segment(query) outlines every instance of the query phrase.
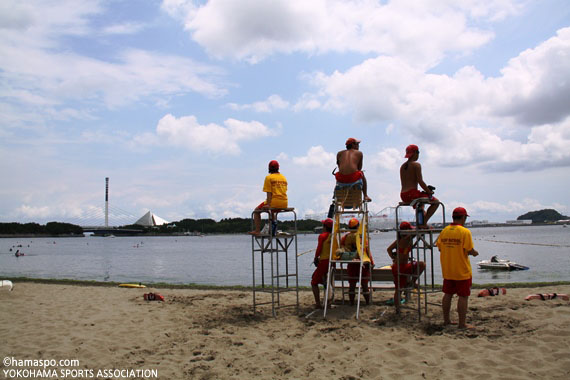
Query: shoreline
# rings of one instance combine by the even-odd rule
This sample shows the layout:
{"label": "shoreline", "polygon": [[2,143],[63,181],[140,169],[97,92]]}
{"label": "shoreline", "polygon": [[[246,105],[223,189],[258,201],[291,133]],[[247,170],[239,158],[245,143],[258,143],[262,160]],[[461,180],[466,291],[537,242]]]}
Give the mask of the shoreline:
{"label": "shoreline", "polygon": [[[118,287],[118,285],[125,282],[111,282],[92,280],[64,279],[44,278],[16,277],[8,276],[0,278],[1,280],[9,280],[15,283],[27,283],[48,284],[101,287]],[[218,285],[190,283],[186,284],[178,284],[158,282],[157,283],[149,282],[144,282],[147,288],[166,289],[185,289],[208,290],[228,290],[251,291],[252,287],[248,285]],[[504,283],[482,284],[472,283],[472,289],[483,289],[495,286],[509,288],[534,288],[554,286],[563,286],[570,285],[570,281],[543,281],[539,282],[520,282]],[[299,286],[299,291],[311,291],[311,286]],[[436,284],[435,288],[441,288],[441,284]],[[128,283],[138,283],[135,281],[125,281]]]}
{"label": "shoreline", "polygon": [[[227,233],[205,233],[194,235],[195,234],[175,233],[166,234],[154,233],[117,234],[116,238],[121,237],[194,237],[215,236],[238,235],[244,235],[249,236],[247,232],[231,232]],[[550,226],[567,226],[569,222],[559,222],[537,223],[527,224],[505,223],[500,222],[494,223],[491,222],[487,224],[478,224],[472,225],[467,222],[466,227],[470,228],[488,228],[511,227],[527,227]],[[19,238],[73,238],[96,237],[106,237],[102,235],[94,235],[82,233],[84,234],[64,234],[60,235],[38,234],[0,234],[0,239]],[[318,234],[317,232],[311,231],[297,231],[297,235]],[[395,231],[395,229],[391,228],[389,229],[371,229],[370,234],[374,231],[389,232]],[[121,232],[121,230],[117,228],[117,232]]]}

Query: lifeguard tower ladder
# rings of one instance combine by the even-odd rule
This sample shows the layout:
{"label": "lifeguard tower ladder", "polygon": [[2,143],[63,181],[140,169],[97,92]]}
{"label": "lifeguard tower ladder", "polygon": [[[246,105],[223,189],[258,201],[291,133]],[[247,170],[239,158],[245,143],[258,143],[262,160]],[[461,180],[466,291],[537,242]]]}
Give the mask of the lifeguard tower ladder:
{"label": "lifeguard tower ladder", "polygon": [[[413,297],[417,297],[417,303],[418,321],[421,321],[422,307],[422,303],[424,314],[427,314],[428,306],[428,294],[439,293],[440,289],[435,287],[434,278],[434,249],[437,236],[445,225],[445,205],[439,201],[431,200],[427,198],[418,198],[409,203],[400,202],[396,208],[396,230],[397,252],[399,252],[399,241],[398,236],[413,235],[412,248],[409,258],[410,262],[415,262],[423,261],[426,265],[426,270],[420,275],[418,265],[416,272],[411,274],[400,273],[400,268],[399,261],[396,261],[398,277],[403,276],[407,276],[407,282],[408,286],[400,288],[400,281],[396,281],[396,291],[400,292],[404,291],[408,299],[410,299],[410,293],[414,291]],[[441,228],[418,229],[423,211],[425,205],[437,204],[441,206],[439,210],[442,216]],[[401,207],[411,207],[415,209],[415,222],[416,228],[411,230],[400,230],[400,223],[399,216]],[[412,308],[395,303],[397,313],[400,313],[400,307]],[[417,287],[414,287],[413,283],[417,283]],[[441,304],[431,304],[441,306]]]}
{"label": "lifeguard tower ladder", "polygon": [[[353,280],[357,280],[358,284],[354,291],[356,296],[356,319],[359,319],[359,313],[362,290],[363,270],[364,265],[371,262],[366,249],[368,243],[368,213],[367,202],[363,201],[362,190],[362,179],[352,184],[347,184],[337,183],[334,193],[334,220],[330,247],[331,247],[327,280],[325,290],[323,318],[326,317],[327,311],[332,301],[332,293],[335,288],[340,288],[342,296],[342,303],[344,303],[345,295],[350,295],[349,287],[345,285],[345,281]],[[341,235],[349,230],[341,229],[341,216],[350,214],[355,215],[359,221],[359,225],[356,242],[357,246],[357,255],[354,259],[337,255],[337,250],[341,245]],[[359,275],[352,277],[348,274],[348,267],[350,264],[359,266]],[[372,291],[371,276],[372,268],[370,268],[368,279],[368,294],[369,300],[371,303]],[[336,280],[340,280],[340,286],[337,286]],[[336,271],[339,275],[335,276]]]}
{"label": "lifeguard tower ladder", "polygon": [[[272,314],[275,318],[277,309],[295,306],[299,311],[298,259],[297,261],[297,220],[294,208],[278,209],[268,208],[270,217],[260,235],[252,235],[252,244],[253,310],[255,314],[257,306],[271,304]],[[294,220],[294,230],[290,232],[277,232],[277,213],[292,213]],[[296,304],[282,304],[281,293],[296,291]],[[264,300],[260,302],[258,300],[263,293],[272,295],[270,301]],[[276,216],[273,222],[271,216],[274,212]],[[252,214],[252,226],[253,224],[253,212]]]}

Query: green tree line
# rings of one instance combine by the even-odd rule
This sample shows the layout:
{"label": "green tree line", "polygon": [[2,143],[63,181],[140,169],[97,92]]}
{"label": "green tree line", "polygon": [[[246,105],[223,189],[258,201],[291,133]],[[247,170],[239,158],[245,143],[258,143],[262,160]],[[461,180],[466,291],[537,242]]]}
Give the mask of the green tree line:
{"label": "green tree line", "polygon": [[[162,234],[183,233],[189,232],[192,233],[213,234],[236,233],[245,233],[252,230],[251,218],[224,218],[217,222],[212,219],[184,219],[161,226],[151,227],[145,227],[145,231],[149,232],[151,231]],[[297,220],[297,231],[313,231],[315,227],[321,226],[320,221],[308,220]],[[294,230],[295,221],[279,221],[277,229],[284,231],[290,231]],[[125,226],[125,228],[141,229],[142,227],[135,224],[130,226]],[[263,220],[262,223],[267,223],[267,220]]]}
{"label": "green tree line", "polygon": [[31,234],[36,235],[48,235],[52,236],[65,235],[82,235],[83,231],[82,227],[73,224],[56,222],[49,222],[45,225],[41,225],[37,223],[26,223],[22,224],[13,222],[14,223],[0,223],[0,234],[5,235]]}

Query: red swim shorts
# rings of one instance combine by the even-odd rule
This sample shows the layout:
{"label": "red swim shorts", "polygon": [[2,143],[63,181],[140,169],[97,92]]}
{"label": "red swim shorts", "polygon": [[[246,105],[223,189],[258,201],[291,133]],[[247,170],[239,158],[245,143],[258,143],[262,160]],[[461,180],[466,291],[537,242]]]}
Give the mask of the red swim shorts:
{"label": "red swim shorts", "polygon": [[362,171],[357,171],[355,172],[350,174],[344,175],[339,172],[335,173],[335,177],[338,182],[343,183],[351,183],[355,182],[364,177],[364,175]]}
{"label": "red swim shorts", "polygon": [[[349,284],[357,284],[360,270],[360,263],[349,263],[347,266],[347,275],[350,277],[354,277],[354,279],[348,279]],[[362,271],[362,287],[366,287],[368,284],[368,278],[370,277],[370,273],[369,264],[364,264]]]}
{"label": "red swim shorts", "polygon": [[[429,194],[425,193],[427,192],[420,191],[416,189],[412,189],[412,190],[407,191],[400,194],[402,201],[406,203],[409,203],[416,199],[421,198],[429,198]],[[432,201],[438,201],[438,199],[434,197],[432,197]]]}
{"label": "red swim shorts", "polygon": [[[418,269],[418,263],[414,261],[413,263],[408,263],[400,266],[400,283],[399,287],[404,289],[407,285],[408,277],[409,274],[417,273]],[[392,271],[394,279],[394,284],[397,285],[398,268],[396,264],[392,264]]]}
{"label": "red swim shorts", "polygon": [[452,280],[444,279],[443,284],[443,292],[446,294],[452,294],[450,295],[456,294],[462,297],[466,297],[470,296],[470,291],[472,283],[472,278],[464,280]]}
{"label": "red swim shorts", "polygon": [[319,263],[312,276],[311,283],[311,285],[315,285],[322,284],[323,282],[323,277],[327,275],[328,271],[329,260],[327,259],[323,259],[325,260],[319,260]]}

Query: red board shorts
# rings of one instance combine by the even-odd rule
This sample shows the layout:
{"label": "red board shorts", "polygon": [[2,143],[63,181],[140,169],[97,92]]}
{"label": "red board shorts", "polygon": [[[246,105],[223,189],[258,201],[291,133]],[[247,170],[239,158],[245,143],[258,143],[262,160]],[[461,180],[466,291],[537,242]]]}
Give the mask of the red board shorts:
{"label": "red board shorts", "polygon": [[351,183],[355,182],[364,177],[364,175],[362,171],[356,171],[356,172],[349,174],[345,175],[340,173],[340,172],[335,173],[335,177],[338,182],[343,183]]}
{"label": "red board shorts", "polygon": [[[412,189],[412,190],[407,191],[400,194],[402,201],[406,203],[409,203],[416,199],[421,198],[429,198],[429,194],[425,193],[427,192],[420,191],[416,189]],[[433,196],[431,200],[436,202],[439,200],[438,199],[434,197]]]}
{"label": "red board shorts", "polygon": [[323,260],[319,260],[319,263],[312,276],[311,283],[311,285],[315,285],[322,284],[323,282],[323,277],[327,275],[328,271],[329,259],[325,259]]}
{"label": "red board shorts", "polygon": [[[414,262],[412,263],[408,263],[400,266],[400,283],[399,288],[403,288],[407,286],[408,276],[409,274],[418,273],[418,262]],[[394,279],[394,284],[397,285],[398,269],[397,264],[392,264],[392,272]]]}
{"label": "red board shorts", "polygon": [[[258,205],[255,210],[261,210],[266,204],[266,202],[264,201]],[[278,207],[274,206],[271,208],[275,208],[282,209],[286,208],[286,206],[284,207]],[[278,212],[277,210],[276,212]]]}
{"label": "red board shorts", "polygon": [[[359,274],[360,270],[360,263],[349,263],[347,266],[347,275],[350,277],[356,277],[353,279],[349,279],[348,281],[350,285],[355,285],[358,281]],[[370,273],[369,264],[364,264],[362,271],[362,287],[367,287],[368,283],[368,278],[370,277]]]}
{"label": "red board shorts", "polygon": [[462,297],[466,297],[470,296],[470,292],[472,283],[472,278],[464,280],[452,280],[444,279],[443,284],[443,292],[446,294],[452,294],[450,295],[456,294]]}

